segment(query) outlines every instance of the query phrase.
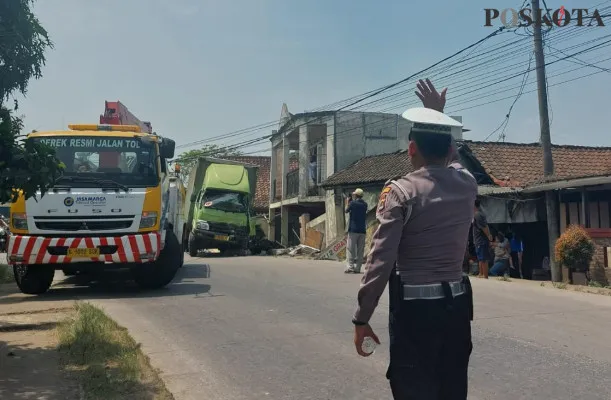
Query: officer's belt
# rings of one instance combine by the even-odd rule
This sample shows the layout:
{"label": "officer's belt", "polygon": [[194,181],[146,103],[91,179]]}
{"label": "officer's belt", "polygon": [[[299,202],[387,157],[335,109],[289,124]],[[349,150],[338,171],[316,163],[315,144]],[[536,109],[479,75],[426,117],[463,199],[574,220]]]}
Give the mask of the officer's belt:
{"label": "officer's belt", "polygon": [[[409,285],[403,284],[403,300],[412,300],[423,299],[428,300],[441,299],[445,298],[442,284],[420,285]],[[466,293],[467,289],[465,284],[461,281],[449,282],[453,297],[455,297]]]}

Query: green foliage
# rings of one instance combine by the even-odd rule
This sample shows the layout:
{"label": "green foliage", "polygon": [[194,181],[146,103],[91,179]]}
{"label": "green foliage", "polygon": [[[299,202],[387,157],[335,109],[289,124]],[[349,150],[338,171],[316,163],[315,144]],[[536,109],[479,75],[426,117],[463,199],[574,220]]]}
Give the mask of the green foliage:
{"label": "green foliage", "polygon": [[587,269],[594,255],[595,248],[593,242],[583,227],[576,225],[570,225],[566,230],[559,238],[556,242],[555,247],[555,256],[557,261],[568,268],[582,268]]}
{"label": "green foliage", "polygon": [[15,189],[21,189],[26,198],[34,196],[39,189],[44,195],[48,189],[60,175],[63,165],[57,160],[53,149],[43,144],[34,142],[30,140],[19,141],[15,140],[22,128],[22,122],[20,118],[12,116],[10,110],[4,107],[0,107],[0,203],[15,201],[18,194]]}
{"label": "green foliage", "polygon": [[44,51],[48,48],[52,48],[52,43],[49,38],[47,31],[42,27],[30,8],[34,0],[0,0],[0,103],[8,99],[8,96],[16,90],[22,93],[26,92],[29,80],[33,78],[39,79],[42,75],[42,68],[45,63]]}
{"label": "green foliage", "polygon": [[174,161],[181,166],[181,172],[184,176],[188,176],[192,168],[200,157],[210,157],[221,158],[231,156],[238,156],[242,155],[242,152],[212,144],[210,145],[206,145],[199,149],[187,151],[182,154]]}
{"label": "green foliage", "polygon": [[17,141],[23,126],[22,119],[11,114],[17,107],[12,110],[4,104],[11,94],[16,91],[26,94],[29,79],[40,78],[45,61],[44,53],[46,49],[53,47],[48,34],[31,11],[32,0],[0,0],[0,202],[16,201],[17,195],[16,189],[21,189],[27,199],[34,196],[38,189],[44,194],[60,174],[62,166],[51,148],[31,141]]}

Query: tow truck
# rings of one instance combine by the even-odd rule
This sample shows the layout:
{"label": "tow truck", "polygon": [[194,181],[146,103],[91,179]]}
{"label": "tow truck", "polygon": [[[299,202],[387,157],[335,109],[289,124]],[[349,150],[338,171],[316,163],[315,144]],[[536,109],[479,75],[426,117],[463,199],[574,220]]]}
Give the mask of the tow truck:
{"label": "tow truck", "polygon": [[136,283],[147,290],[162,287],[171,282],[184,260],[183,235],[184,228],[183,213],[185,189],[177,174],[170,170],[167,161],[175,156],[175,141],[142,130],[138,125],[81,124],[69,126],[69,130],[30,133],[26,140],[42,142],[56,150],[56,156],[65,166],[64,172],[47,194],[26,200],[22,195],[10,208],[10,226],[12,235],[9,240],[7,255],[8,262],[13,266],[16,283],[22,292],[28,294],[40,294],[49,290],[56,269],[71,273],[93,269],[130,268]]}

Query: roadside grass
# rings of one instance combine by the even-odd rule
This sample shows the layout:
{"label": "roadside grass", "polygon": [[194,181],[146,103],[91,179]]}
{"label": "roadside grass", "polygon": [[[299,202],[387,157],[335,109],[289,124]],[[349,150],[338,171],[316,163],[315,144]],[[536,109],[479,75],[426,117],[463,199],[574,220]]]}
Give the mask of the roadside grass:
{"label": "roadside grass", "polygon": [[5,264],[0,264],[0,284],[12,282],[14,279],[12,269],[11,267]]}
{"label": "roadside grass", "polygon": [[108,317],[102,310],[88,303],[76,303],[73,315],[59,324],[57,330],[62,364],[66,372],[80,383],[85,399],[90,400],[133,400],[170,400],[174,397],[168,392],[155,370],[150,366],[148,358],[141,352],[140,347],[131,337],[127,330]]}

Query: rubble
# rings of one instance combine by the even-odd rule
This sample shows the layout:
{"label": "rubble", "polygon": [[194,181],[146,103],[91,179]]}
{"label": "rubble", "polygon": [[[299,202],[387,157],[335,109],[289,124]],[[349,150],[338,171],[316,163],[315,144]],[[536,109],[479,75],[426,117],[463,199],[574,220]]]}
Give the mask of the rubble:
{"label": "rubble", "polygon": [[289,255],[292,257],[299,255],[310,256],[312,255],[320,252],[321,251],[317,249],[306,245],[301,244],[297,246],[290,249]]}

